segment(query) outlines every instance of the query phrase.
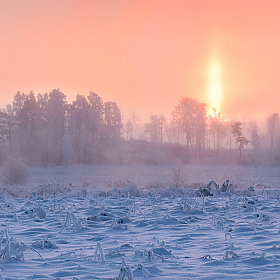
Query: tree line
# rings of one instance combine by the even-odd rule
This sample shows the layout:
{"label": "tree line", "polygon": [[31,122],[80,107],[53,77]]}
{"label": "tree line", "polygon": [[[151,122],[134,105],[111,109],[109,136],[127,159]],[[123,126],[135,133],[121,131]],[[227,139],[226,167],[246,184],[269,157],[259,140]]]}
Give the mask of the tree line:
{"label": "tree line", "polygon": [[[132,162],[145,163],[154,163],[169,162],[178,158],[187,163],[192,160],[203,159],[219,155],[231,157],[238,153],[237,160],[242,161],[242,150],[246,147],[250,148],[250,155],[254,164],[260,149],[262,138],[257,123],[252,121],[246,124],[246,131],[244,122],[224,119],[213,107],[211,114],[207,115],[206,104],[189,97],[184,97],[179,100],[169,119],[163,115],[152,114],[144,126],[141,137],[135,137],[135,129],[140,120],[137,114],[133,111],[127,121],[123,122],[121,111],[115,101],[103,102],[101,97],[92,91],[87,97],[78,94],[72,103],[68,103],[65,94],[57,88],[48,93],[35,95],[32,91],[28,94],[17,92],[12,103],[0,110],[0,163],[9,155],[22,158],[29,163],[52,164],[56,165],[78,163],[128,163]],[[269,136],[271,150],[275,147],[279,117],[278,113],[273,113],[266,119],[267,132]]]}
{"label": "tree line", "polygon": [[94,92],[90,92],[88,96],[77,95],[75,100],[70,104],[67,103],[65,94],[58,89],[55,89],[48,93],[35,95],[32,91],[28,94],[18,92],[14,97],[13,102],[0,111],[0,140],[7,153],[35,162],[60,164],[71,163],[99,163],[103,161],[103,152],[105,146],[110,146],[112,141],[116,141],[121,138],[122,130],[122,119],[120,109],[115,102],[103,102],[101,97]]}
{"label": "tree line", "polygon": [[[260,153],[261,147],[268,146],[264,144],[269,137],[270,150],[274,150],[276,144],[277,149],[273,157],[279,160],[280,156],[280,140],[279,136],[280,130],[277,130],[279,122],[279,117],[278,113],[273,113],[266,118],[266,129],[267,133],[263,134],[260,130],[256,121],[249,120],[246,124],[245,130],[245,121],[241,122],[237,120],[225,119],[213,108],[211,113],[207,115],[206,108],[206,104],[198,102],[197,100],[187,97],[182,97],[171,114],[169,122],[165,116],[153,114],[150,116],[149,121],[145,123],[144,134],[144,139],[156,143],[180,144],[186,147],[189,151],[191,158],[203,158],[215,154],[229,154],[229,156],[238,152],[238,160],[241,161],[242,157],[242,150],[246,147],[251,151],[250,156],[254,164],[258,153]],[[279,137],[275,140],[276,135]]]}

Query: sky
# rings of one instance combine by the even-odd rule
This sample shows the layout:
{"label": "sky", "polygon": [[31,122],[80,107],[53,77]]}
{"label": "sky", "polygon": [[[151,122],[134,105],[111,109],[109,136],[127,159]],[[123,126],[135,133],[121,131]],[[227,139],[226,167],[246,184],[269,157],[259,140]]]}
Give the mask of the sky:
{"label": "sky", "polygon": [[77,94],[88,95],[91,90],[101,96],[104,101],[116,101],[126,120],[134,110],[143,122],[152,114],[164,114],[168,118],[181,97],[191,97],[206,105],[209,113],[214,106],[226,118],[264,118],[274,112],[280,112],[280,0],[237,0],[233,1],[201,0],[132,0],[0,0],[0,107],[4,107],[11,102],[17,91],[43,93],[59,88],[67,97],[68,102],[72,102]]}

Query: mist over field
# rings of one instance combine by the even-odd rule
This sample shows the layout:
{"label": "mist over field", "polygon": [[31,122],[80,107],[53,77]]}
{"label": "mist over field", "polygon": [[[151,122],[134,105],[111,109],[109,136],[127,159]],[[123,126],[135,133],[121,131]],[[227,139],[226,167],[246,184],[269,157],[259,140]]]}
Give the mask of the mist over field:
{"label": "mist over field", "polygon": [[272,0],[236,1],[127,0],[117,1],[50,0],[46,1],[22,0],[0,1],[0,280],[51,279],[71,280],[196,279],[278,279],[280,264],[280,81],[279,77],[280,69],[280,2]]}
{"label": "mist over field", "polygon": [[226,119],[214,109],[208,114],[206,110],[206,105],[190,97],[181,97],[170,116],[152,114],[147,122],[143,124],[139,114],[133,110],[128,118],[124,119],[121,110],[115,101],[104,102],[98,94],[91,92],[86,96],[78,94],[72,103],[68,103],[66,95],[57,88],[48,93],[35,95],[32,91],[28,94],[17,92],[12,103],[0,110],[0,134],[1,146],[0,161],[2,165],[8,157],[21,158],[26,164],[37,166],[83,164],[172,164],[179,160],[182,164],[199,163],[203,164],[252,165],[279,165],[280,155],[280,129],[278,113],[272,113],[263,121],[264,125],[260,126],[256,121],[244,119],[240,121],[235,119]]}
{"label": "mist over field", "polygon": [[195,278],[219,279],[224,276],[228,279],[248,279],[248,274],[255,278],[275,279],[279,265],[279,216],[280,174],[279,113],[272,113],[264,120],[265,126],[260,129],[256,121],[224,119],[214,108],[209,115],[206,111],[206,105],[190,97],[182,97],[169,117],[153,113],[145,124],[141,124],[139,115],[133,110],[128,119],[124,120],[119,106],[113,101],[104,102],[98,94],[90,92],[88,96],[78,95],[72,103],[67,103],[67,96],[58,88],[48,93],[40,94],[16,92],[13,102],[0,110],[0,161],[1,165],[0,202],[1,215],[0,258],[1,269],[0,278],[9,279],[79,279],[176,279]]}

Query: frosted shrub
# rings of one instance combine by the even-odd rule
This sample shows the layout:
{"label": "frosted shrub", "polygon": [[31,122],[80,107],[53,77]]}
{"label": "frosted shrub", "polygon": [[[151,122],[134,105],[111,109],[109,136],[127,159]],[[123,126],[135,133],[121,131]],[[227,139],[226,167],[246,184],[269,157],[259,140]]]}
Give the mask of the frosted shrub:
{"label": "frosted shrub", "polygon": [[149,272],[142,264],[138,264],[136,269],[135,269],[133,274],[135,274],[134,276],[138,277],[142,277],[146,278],[150,277],[150,273]]}
{"label": "frosted shrub", "polygon": [[123,280],[125,279],[132,280],[134,279],[133,276],[132,272],[130,267],[126,265],[126,261],[124,257],[122,259],[122,265],[120,269],[120,272],[117,278],[115,279],[119,280]]}
{"label": "frosted shrub", "polygon": [[35,207],[33,211],[34,211],[35,215],[36,218],[40,220],[45,219],[46,217],[46,213],[45,211],[42,207],[38,206],[40,207]]}
{"label": "frosted shrub", "polygon": [[103,248],[100,242],[97,242],[97,244],[95,252],[94,261],[98,261],[97,260],[98,255],[100,255],[100,257],[103,263],[104,261],[105,263],[105,256]]}
{"label": "frosted shrub", "polygon": [[221,222],[223,221],[218,220],[217,222],[217,226],[219,229],[223,229],[224,227],[223,223]]}
{"label": "frosted shrub", "polygon": [[171,182],[174,187],[178,188],[182,187],[186,179],[184,174],[183,171],[182,164],[180,160],[178,160],[173,164],[172,173],[172,182]]}
{"label": "frosted shrub", "polygon": [[[11,237],[8,233],[7,229],[5,229],[2,233],[0,237],[0,257],[1,259],[12,260],[10,259],[23,260],[24,262],[24,257],[23,253],[28,249],[29,249],[35,252],[39,255],[41,260],[43,260],[41,255],[33,248],[29,246],[22,242],[17,242],[15,238]],[[5,245],[3,249],[2,250],[1,245],[3,241],[5,241]]]}
{"label": "frosted shrub", "polygon": [[226,251],[224,258],[224,260],[228,260],[232,258],[237,258],[238,256],[236,253],[230,250],[231,251]]}
{"label": "frosted shrub", "polygon": [[87,228],[87,222],[86,218],[82,218],[78,220],[74,214],[75,213],[69,212],[67,212],[65,222],[62,228],[59,233],[60,233],[66,228],[67,228],[74,231],[79,231],[84,229]]}
{"label": "frosted shrub", "polygon": [[144,220],[148,219],[146,217],[140,208],[135,202],[134,200],[129,209],[128,216],[127,218],[130,219],[133,213],[135,216],[136,212],[136,208],[137,209],[139,213],[143,216]]}
{"label": "frosted shrub", "polygon": [[74,231],[79,231],[86,228],[87,226],[87,220],[84,218],[78,220],[75,215],[71,212],[67,212],[66,219],[64,224],[61,230],[60,229],[60,233],[66,228],[72,229]]}
{"label": "frosted shrub", "polygon": [[[129,186],[123,186],[122,190],[121,191],[120,190],[121,194],[125,194],[125,196],[129,197],[133,196],[131,197],[140,197],[142,194],[141,188],[140,190],[137,186],[131,185]],[[131,184],[130,182],[127,183]]]}
{"label": "frosted shrub", "polygon": [[213,259],[210,254],[208,254],[200,258],[201,259],[212,260]]}
{"label": "frosted shrub", "polygon": [[3,164],[1,175],[1,180],[4,184],[13,186],[16,185],[22,185],[26,184],[30,175],[29,169],[22,160],[11,157],[9,157],[4,165]]}

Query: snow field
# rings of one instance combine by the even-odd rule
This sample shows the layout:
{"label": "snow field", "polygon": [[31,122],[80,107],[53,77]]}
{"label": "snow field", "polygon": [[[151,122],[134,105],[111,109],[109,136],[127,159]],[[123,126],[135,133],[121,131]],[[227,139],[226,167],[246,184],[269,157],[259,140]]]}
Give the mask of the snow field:
{"label": "snow field", "polygon": [[[163,279],[239,279],[277,279],[280,263],[280,231],[279,217],[280,209],[279,196],[275,191],[268,195],[266,191],[258,192],[252,191],[249,197],[239,194],[222,193],[216,197],[197,197],[193,191],[173,188],[141,191],[135,197],[136,187],[120,189],[111,189],[104,198],[103,193],[88,193],[83,196],[70,197],[65,194],[53,196],[36,196],[32,194],[29,199],[23,198],[13,198],[4,192],[0,201],[1,212],[0,219],[1,230],[4,234],[1,243],[1,274],[6,279],[116,279],[142,278]],[[18,257],[11,249],[10,258],[3,253],[8,244],[5,232],[18,243],[26,246],[22,253],[22,257]]]}
{"label": "snow field", "polygon": [[[187,184],[179,188],[172,187],[172,168],[167,166],[70,166],[69,167],[31,168],[31,180],[28,185],[2,191],[0,202],[0,268],[3,279],[142,279],[278,279],[280,263],[280,224],[279,219],[280,207],[278,186],[279,182],[279,170],[275,167],[195,166],[183,166]],[[216,191],[214,183],[210,185],[213,196],[197,197],[198,188],[206,185],[212,178],[221,185],[227,178],[235,187],[227,192]]]}

